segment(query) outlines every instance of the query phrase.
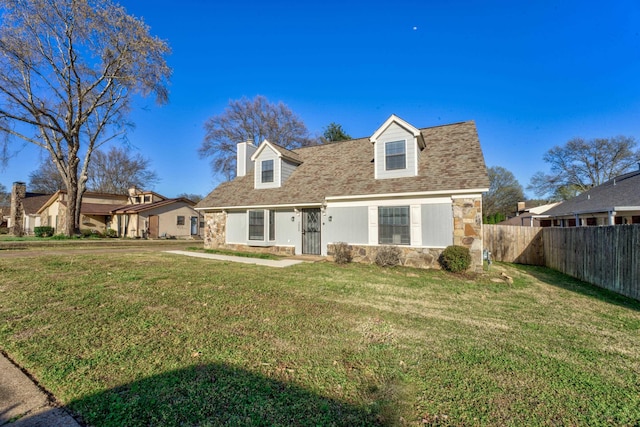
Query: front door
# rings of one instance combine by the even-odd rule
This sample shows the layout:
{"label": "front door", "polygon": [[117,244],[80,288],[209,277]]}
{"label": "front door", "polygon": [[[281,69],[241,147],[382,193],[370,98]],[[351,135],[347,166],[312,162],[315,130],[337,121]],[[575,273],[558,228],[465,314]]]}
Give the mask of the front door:
{"label": "front door", "polygon": [[303,254],[321,255],[321,213],[320,209],[302,209],[302,242],[303,240],[302,250]]}
{"label": "front door", "polygon": [[153,239],[157,239],[159,236],[159,216],[155,215],[151,215],[150,217],[149,215],[149,237]]}

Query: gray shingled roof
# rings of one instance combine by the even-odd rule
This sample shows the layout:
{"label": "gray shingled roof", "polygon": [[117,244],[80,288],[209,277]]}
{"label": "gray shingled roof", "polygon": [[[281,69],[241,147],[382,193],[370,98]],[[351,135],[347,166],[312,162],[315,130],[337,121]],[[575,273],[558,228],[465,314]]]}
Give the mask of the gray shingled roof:
{"label": "gray shingled roof", "polygon": [[552,208],[544,213],[544,215],[555,216],[573,215],[577,213],[586,213],[607,212],[617,207],[630,207],[637,206],[640,210],[640,171],[635,171],[617,177],[587,191]]}
{"label": "gray shingled roof", "polygon": [[364,138],[309,147],[292,150],[302,162],[280,188],[255,190],[253,170],[246,175],[220,185],[198,204],[196,208],[206,208],[244,206],[267,206],[301,204],[320,204],[328,197],[459,190],[489,188],[489,180],[474,121],[454,124],[420,129],[427,145],[419,157],[419,173],[417,177],[387,179],[374,179],[373,147],[368,138]]}

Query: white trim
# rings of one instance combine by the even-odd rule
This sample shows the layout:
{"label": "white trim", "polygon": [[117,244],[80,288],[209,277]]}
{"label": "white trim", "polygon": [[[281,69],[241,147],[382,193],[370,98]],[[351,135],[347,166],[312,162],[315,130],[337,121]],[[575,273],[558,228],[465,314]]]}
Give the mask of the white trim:
{"label": "white trim", "polygon": [[321,207],[323,203],[299,203],[295,204],[269,205],[257,205],[235,206],[208,207],[195,208],[195,210],[200,211],[209,211],[213,210],[217,211],[224,210],[243,210],[247,209],[254,210],[260,209],[281,208],[294,208]]}
{"label": "white trim", "polygon": [[[489,188],[475,188],[477,189],[454,190],[444,190],[420,192],[396,193],[373,194],[365,195],[341,196],[326,196],[325,198],[328,202],[334,200],[347,200],[370,199],[372,200],[388,198],[393,198],[424,197],[438,195],[451,195],[451,198],[462,198],[479,197],[483,192],[487,192]],[[477,193],[475,194],[469,194],[469,192]]]}
{"label": "white trim", "polygon": [[394,122],[409,132],[415,137],[417,137],[420,135],[420,131],[416,128],[407,122],[400,118],[394,114],[392,114],[376,131],[369,139],[371,143],[375,143],[382,133],[384,133],[389,126]]}
{"label": "white trim", "polygon": [[388,199],[366,200],[361,200],[350,202],[351,201],[339,202],[332,202],[327,205],[328,208],[359,207],[368,206],[374,204],[377,206],[393,206],[398,205],[398,203],[413,205],[447,204],[453,203],[451,197],[435,197],[433,198],[410,198],[398,200],[399,199]]}
{"label": "white trim", "polygon": [[258,146],[258,147],[254,154],[251,156],[250,160],[254,162],[259,156],[266,146],[268,146],[271,150],[275,152],[278,157],[280,158],[282,157],[282,153],[278,150],[266,139]]}
{"label": "white trim", "polygon": [[378,239],[378,206],[369,206],[368,211],[368,239],[369,245],[375,246],[379,246]]}
{"label": "white trim", "polygon": [[[452,195],[452,199],[456,199],[473,198],[478,198],[482,196],[482,194],[460,194],[456,195]],[[488,188],[481,192],[485,192],[489,190]]]}
{"label": "white trim", "polygon": [[412,204],[409,211],[410,219],[410,246],[414,247],[417,246],[422,246],[422,210],[421,205],[416,205]]}

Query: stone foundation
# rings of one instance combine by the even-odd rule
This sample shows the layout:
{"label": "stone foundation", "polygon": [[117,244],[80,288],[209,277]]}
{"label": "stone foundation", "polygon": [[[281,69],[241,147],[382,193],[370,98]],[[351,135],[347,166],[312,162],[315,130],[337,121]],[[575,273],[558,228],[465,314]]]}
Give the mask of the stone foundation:
{"label": "stone foundation", "polygon": [[[424,248],[417,248],[405,246],[396,246],[401,252],[401,257],[400,261],[402,266],[426,269],[440,269],[438,258],[444,249]],[[348,245],[348,249],[352,252],[353,262],[366,263],[370,264],[375,263],[377,252],[381,246],[355,245]],[[334,244],[328,244],[328,257],[332,258],[335,253],[335,248]]]}

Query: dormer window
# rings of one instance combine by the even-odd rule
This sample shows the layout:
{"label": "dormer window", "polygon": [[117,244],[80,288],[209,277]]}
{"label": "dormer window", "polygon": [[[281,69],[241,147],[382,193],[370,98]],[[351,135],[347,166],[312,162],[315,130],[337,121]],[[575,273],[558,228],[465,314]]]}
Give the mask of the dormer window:
{"label": "dormer window", "polygon": [[261,164],[261,182],[264,183],[270,183],[274,181],[274,160],[264,160]]}
{"label": "dormer window", "polygon": [[406,141],[394,141],[385,143],[385,170],[400,170],[406,168]]}

